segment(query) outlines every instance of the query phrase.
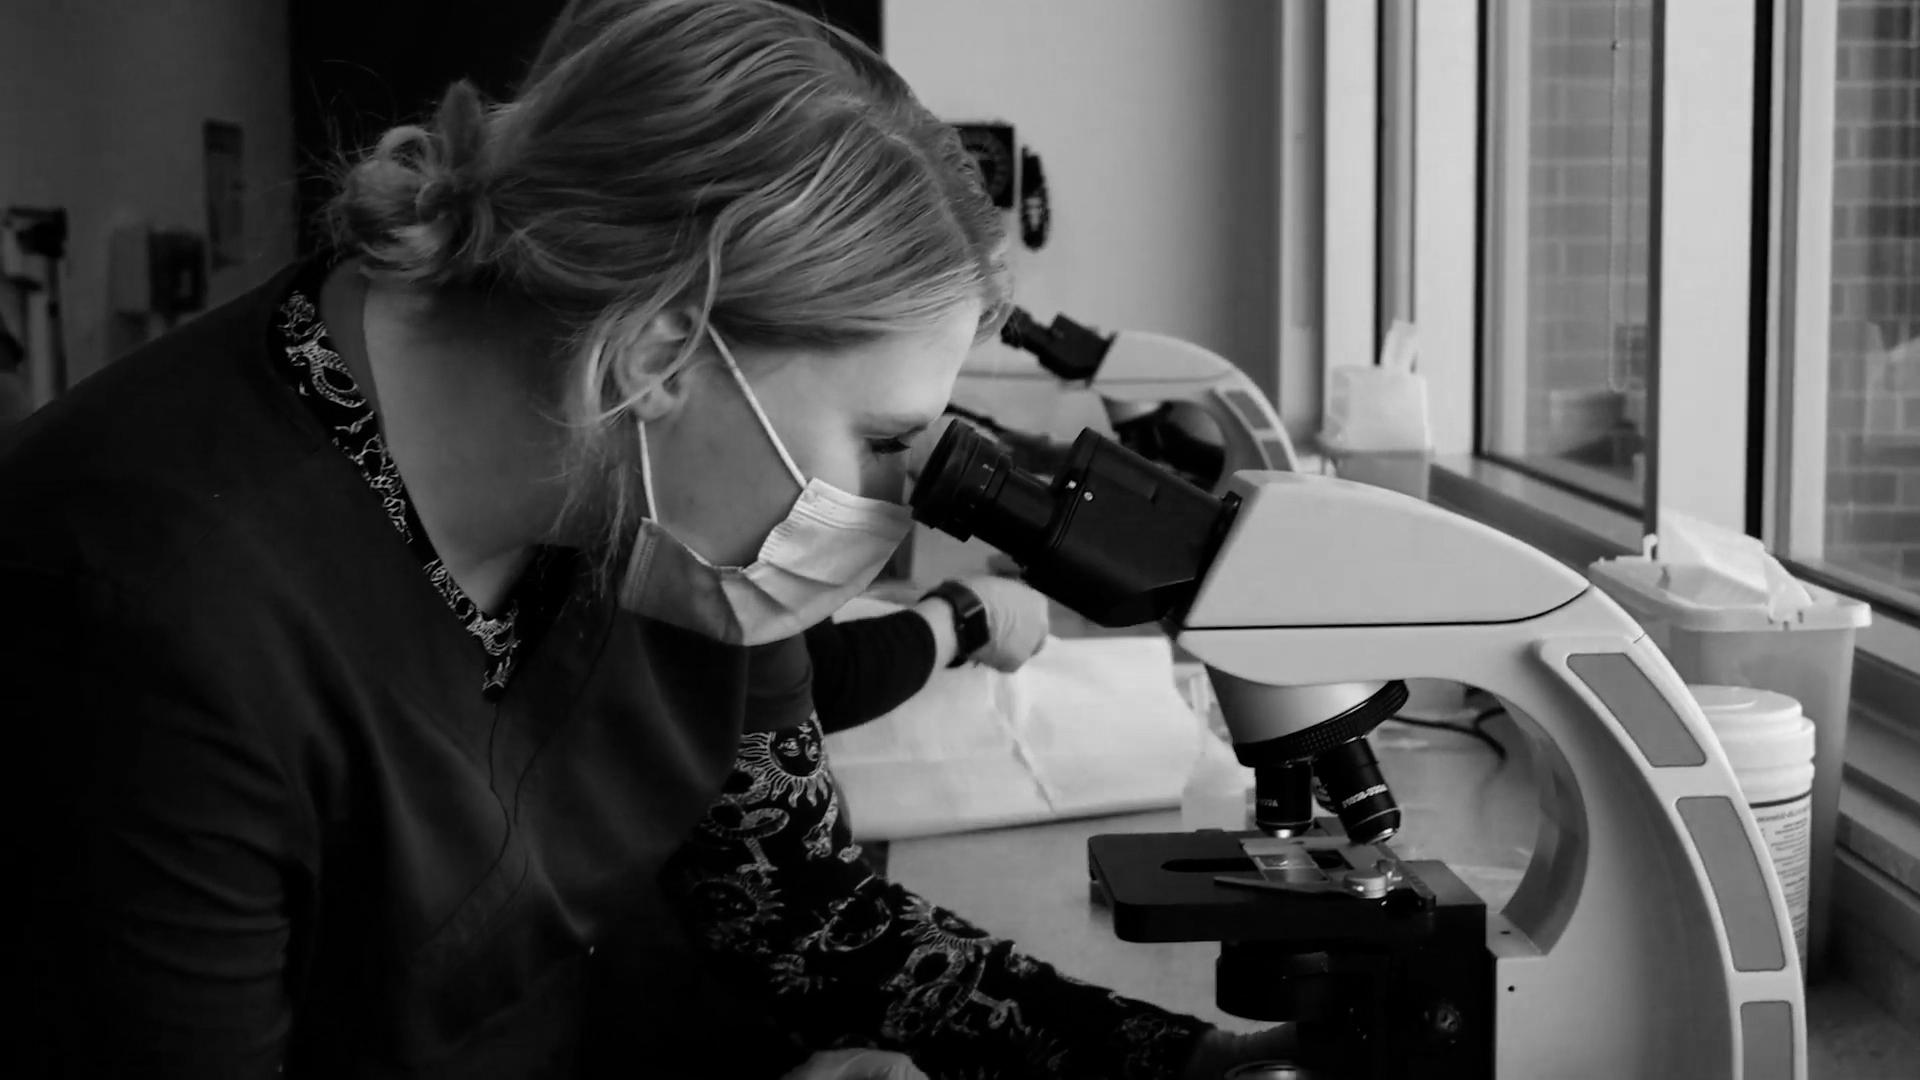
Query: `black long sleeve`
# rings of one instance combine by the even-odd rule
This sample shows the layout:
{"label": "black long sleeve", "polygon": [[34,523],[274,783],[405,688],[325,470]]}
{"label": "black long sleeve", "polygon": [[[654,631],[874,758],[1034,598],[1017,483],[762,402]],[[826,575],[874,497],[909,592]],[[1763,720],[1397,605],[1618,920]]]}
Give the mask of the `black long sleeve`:
{"label": "black long sleeve", "polygon": [[14,568],[0,555],[0,586],[11,607],[0,634],[0,714],[21,727],[11,748],[25,767],[8,789],[7,850],[27,899],[4,947],[6,967],[34,989],[4,1022],[10,1075],[188,1075],[227,1078],[273,1078],[284,1060],[293,1007],[287,969],[297,895],[286,886],[300,860],[303,820],[291,799],[293,789],[255,719],[219,710],[223,656],[161,619],[138,619],[134,605],[99,583]]}
{"label": "black long sleeve", "polygon": [[936,639],[922,616],[910,609],[881,616],[838,623],[823,623],[806,631],[804,637],[812,664],[814,704],[823,730],[830,733],[864,724],[895,709],[925,686],[933,671]]}
{"label": "black long sleeve", "polygon": [[869,1045],[904,1052],[934,1080],[1036,1080],[1059,1077],[1164,1080],[1180,1077],[1206,1023],[1082,982],[873,872],[848,828],[817,723],[794,728],[746,733],[721,796],[662,872],[667,896],[699,946],[750,1007],[792,1035],[800,1050]]}

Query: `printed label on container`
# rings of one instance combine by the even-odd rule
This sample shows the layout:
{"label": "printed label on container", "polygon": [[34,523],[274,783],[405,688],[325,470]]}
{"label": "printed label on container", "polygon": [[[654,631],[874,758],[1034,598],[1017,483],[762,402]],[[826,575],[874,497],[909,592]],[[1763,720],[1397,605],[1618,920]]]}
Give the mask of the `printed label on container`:
{"label": "printed label on container", "polygon": [[1795,799],[1754,805],[1751,809],[1770,854],[1785,897],[1797,950],[1804,967],[1807,947],[1811,801],[1811,793]]}

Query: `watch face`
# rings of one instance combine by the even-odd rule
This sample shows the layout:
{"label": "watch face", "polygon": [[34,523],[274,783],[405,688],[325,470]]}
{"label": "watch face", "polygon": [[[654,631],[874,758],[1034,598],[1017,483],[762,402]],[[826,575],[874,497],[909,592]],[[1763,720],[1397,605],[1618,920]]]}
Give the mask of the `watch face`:
{"label": "watch face", "polygon": [[989,644],[990,634],[984,606],[976,599],[968,606],[958,631],[961,645],[969,654]]}

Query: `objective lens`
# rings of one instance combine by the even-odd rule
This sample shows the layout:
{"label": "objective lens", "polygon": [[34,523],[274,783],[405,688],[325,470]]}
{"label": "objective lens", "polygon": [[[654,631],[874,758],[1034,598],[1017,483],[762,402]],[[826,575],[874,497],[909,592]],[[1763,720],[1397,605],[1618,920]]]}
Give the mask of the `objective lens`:
{"label": "objective lens", "polygon": [[1009,454],[990,438],[962,422],[951,423],[925,463],[909,502],[917,520],[963,540],[976,535],[1023,564],[1043,550],[1054,505],[1048,487],[1035,478],[1013,467]]}
{"label": "objective lens", "polygon": [[1325,785],[1325,790],[1351,841],[1356,844],[1381,843],[1395,834],[1400,824],[1400,814],[1395,800],[1381,772],[1373,751],[1364,737],[1357,737],[1321,753],[1313,762],[1313,772]]}
{"label": "objective lens", "polygon": [[1272,835],[1281,837],[1299,835],[1312,825],[1314,814],[1312,795],[1312,768],[1305,760],[1255,769],[1255,793],[1254,826]]}

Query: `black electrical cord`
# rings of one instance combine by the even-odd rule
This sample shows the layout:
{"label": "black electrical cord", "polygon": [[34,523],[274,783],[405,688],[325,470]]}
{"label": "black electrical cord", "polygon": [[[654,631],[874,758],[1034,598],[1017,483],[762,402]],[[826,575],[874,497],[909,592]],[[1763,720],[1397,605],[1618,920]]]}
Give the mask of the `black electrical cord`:
{"label": "black electrical cord", "polygon": [[[1509,760],[1507,748],[1484,730],[1485,723],[1494,717],[1506,713],[1505,706],[1495,704],[1479,710],[1470,721],[1463,723],[1423,720],[1396,715],[1388,719],[1415,727],[1435,729],[1467,736],[1485,743],[1503,765]],[[1327,796],[1319,778],[1316,774],[1312,781],[1313,799],[1327,813],[1335,813],[1335,808]]]}
{"label": "black electrical cord", "polygon": [[1504,708],[1497,705],[1483,709],[1476,714],[1470,722],[1464,723],[1415,719],[1403,716],[1393,716],[1393,720],[1416,727],[1445,731],[1467,736],[1478,740],[1490,747],[1503,763],[1508,759],[1508,752],[1505,746],[1484,730],[1484,724],[1493,717],[1504,712]]}

